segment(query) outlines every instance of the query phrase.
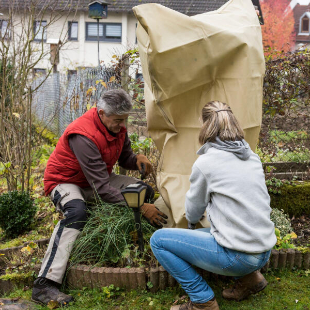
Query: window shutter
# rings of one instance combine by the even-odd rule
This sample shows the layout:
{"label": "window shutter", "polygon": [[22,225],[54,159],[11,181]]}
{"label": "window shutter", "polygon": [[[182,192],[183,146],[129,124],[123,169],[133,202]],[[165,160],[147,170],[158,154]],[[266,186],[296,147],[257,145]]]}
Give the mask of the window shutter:
{"label": "window shutter", "polygon": [[[87,36],[92,37],[97,37],[97,32],[98,34],[97,28],[97,24],[93,23],[95,24],[88,24],[87,31]],[[99,24],[99,36],[102,37],[103,35],[103,25],[101,24]]]}
{"label": "window shutter", "polygon": [[106,37],[121,38],[121,33],[122,29],[121,25],[106,25]]}

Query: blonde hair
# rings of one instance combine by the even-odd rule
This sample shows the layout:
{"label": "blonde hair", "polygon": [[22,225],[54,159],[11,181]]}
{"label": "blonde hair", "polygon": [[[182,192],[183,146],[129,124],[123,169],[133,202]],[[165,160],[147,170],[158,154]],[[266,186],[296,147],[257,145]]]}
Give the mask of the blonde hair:
{"label": "blonde hair", "polygon": [[227,140],[232,141],[240,140],[244,139],[244,133],[232,111],[230,107],[226,104],[219,101],[211,101],[203,107],[201,116],[203,123],[199,136],[199,141],[201,145],[205,144],[207,142],[214,142],[217,136],[223,141]]}

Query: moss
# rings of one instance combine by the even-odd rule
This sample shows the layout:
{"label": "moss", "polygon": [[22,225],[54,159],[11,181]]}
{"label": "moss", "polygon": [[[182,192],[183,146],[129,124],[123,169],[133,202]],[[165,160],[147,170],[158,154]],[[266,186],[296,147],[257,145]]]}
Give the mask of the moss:
{"label": "moss", "polygon": [[15,247],[23,245],[24,242],[20,240],[19,241],[16,237],[16,239],[14,239],[2,244],[0,244],[0,249],[4,249],[8,248]]}
{"label": "moss", "polygon": [[301,247],[303,246],[295,248],[302,253],[305,254],[306,253],[310,253],[310,248],[308,247]]}
{"label": "moss", "polygon": [[4,242],[0,244],[0,250],[10,248],[20,246],[25,244],[23,243],[30,241],[34,241],[47,238],[51,236],[48,234],[39,233],[35,231],[33,231],[33,233],[25,235],[24,236],[13,239],[6,241],[7,242],[1,241]]}
{"label": "moss", "polygon": [[18,283],[23,282],[28,279],[32,277],[33,276],[31,271],[27,273],[15,273],[7,274],[0,276],[0,280],[9,281],[9,280],[15,283]]}
{"label": "moss", "polygon": [[303,214],[310,214],[310,181],[306,182],[299,182],[294,185],[283,185],[281,188],[281,194],[270,194],[271,200],[271,208],[283,209],[285,213],[287,213],[291,216],[296,215],[294,216],[299,216]]}
{"label": "moss", "polygon": [[36,125],[36,129],[37,133],[38,133],[51,144],[51,145],[56,146],[58,139],[57,135],[56,135],[51,131],[46,128],[44,128],[40,126]]}

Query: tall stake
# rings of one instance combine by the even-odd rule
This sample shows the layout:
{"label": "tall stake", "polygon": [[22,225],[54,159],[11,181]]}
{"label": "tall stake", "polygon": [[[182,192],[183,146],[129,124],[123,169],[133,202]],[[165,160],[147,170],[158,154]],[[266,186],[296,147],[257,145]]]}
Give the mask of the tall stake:
{"label": "tall stake", "polygon": [[99,49],[99,19],[97,19],[97,34],[98,48],[98,66],[100,66],[100,62]]}

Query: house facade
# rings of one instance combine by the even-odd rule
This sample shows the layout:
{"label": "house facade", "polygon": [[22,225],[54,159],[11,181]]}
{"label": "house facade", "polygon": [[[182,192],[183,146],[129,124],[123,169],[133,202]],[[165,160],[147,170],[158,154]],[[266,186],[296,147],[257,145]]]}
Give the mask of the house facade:
{"label": "house facade", "polygon": [[292,0],[290,4],[291,9],[293,10],[295,21],[295,25],[296,43],[295,48],[297,49],[301,48],[308,47],[310,46],[310,0]]}
{"label": "house facade", "polygon": [[[97,21],[88,17],[88,4],[94,1],[82,0],[70,0],[70,7],[75,8],[72,12],[67,14],[65,6],[57,9],[62,10],[63,16],[49,26],[50,16],[48,10],[44,16],[39,19],[34,21],[33,30],[36,38],[32,44],[37,45],[38,50],[43,48],[47,53],[46,57],[41,61],[35,65],[34,72],[43,73],[46,69],[51,67],[49,52],[51,45],[60,41],[65,42],[59,53],[59,62],[57,70],[63,72],[74,72],[80,67],[94,67],[98,65],[98,27],[99,29],[99,56],[100,62],[108,63],[114,54],[120,54],[128,49],[134,48],[137,42],[136,33],[137,21],[133,13],[132,8],[137,5],[148,3],[158,3],[189,16],[196,15],[204,12],[216,10],[229,0],[184,0],[180,1],[176,0],[135,0],[109,1],[112,3],[108,7],[107,19],[100,19],[98,26]],[[0,11],[3,15],[0,18],[0,27],[2,36],[7,33],[9,10],[12,4],[11,0],[1,0]],[[33,0],[16,0],[14,3],[21,6],[25,6]],[[259,0],[252,0],[256,6]],[[19,17],[17,14],[14,18],[18,21]],[[67,1],[60,1],[59,4],[64,3]]]}

